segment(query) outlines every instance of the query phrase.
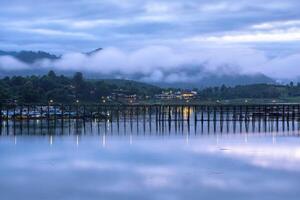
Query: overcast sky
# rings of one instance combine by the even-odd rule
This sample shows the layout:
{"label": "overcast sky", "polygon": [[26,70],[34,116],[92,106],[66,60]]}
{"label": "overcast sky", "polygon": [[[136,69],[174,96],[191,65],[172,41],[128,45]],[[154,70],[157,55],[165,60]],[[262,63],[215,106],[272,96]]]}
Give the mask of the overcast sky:
{"label": "overcast sky", "polygon": [[[85,52],[101,47],[107,49],[116,48],[120,51],[125,51],[125,57],[131,51],[138,51],[155,47],[172,50],[174,55],[181,54],[178,49],[191,53],[191,55],[185,55],[184,59],[197,58],[196,53],[206,58],[201,61],[207,60],[207,56],[216,58],[218,64],[227,64],[227,59],[231,64],[233,60],[236,65],[243,65],[241,71],[249,71],[271,73],[270,63],[276,67],[277,76],[284,72],[282,65],[295,69],[300,60],[299,52],[300,48],[300,0],[163,0],[40,0],[0,0],[0,50],[42,50],[54,53]],[[291,76],[286,73],[285,77]]]}

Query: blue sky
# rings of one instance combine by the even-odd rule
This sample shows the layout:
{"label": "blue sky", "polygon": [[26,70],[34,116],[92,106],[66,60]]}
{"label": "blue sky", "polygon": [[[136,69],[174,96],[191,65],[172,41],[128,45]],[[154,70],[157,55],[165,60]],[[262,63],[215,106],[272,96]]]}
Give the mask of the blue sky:
{"label": "blue sky", "polygon": [[[220,60],[222,65],[227,65],[226,59],[231,63],[234,56],[244,60],[234,61],[235,65],[242,65],[241,72],[255,72],[270,73],[273,69],[269,68],[270,63],[276,66],[283,62],[292,69],[299,60],[298,54],[300,47],[300,0],[268,0],[264,2],[257,0],[157,0],[72,0],[65,1],[59,0],[0,0],[1,5],[0,10],[0,50],[42,50],[60,54],[75,52],[85,52],[101,47],[121,51],[128,56],[152,47],[167,48],[176,51],[175,55],[180,54],[179,49],[189,52],[195,56],[191,56],[196,59],[195,53],[197,52],[205,58],[202,63],[208,59],[207,54]],[[249,56],[255,56],[262,62],[242,64],[249,61]],[[248,69],[251,64],[259,67],[254,70]],[[283,71],[279,69],[276,76],[280,75]],[[225,50],[229,55],[221,55]],[[239,52],[247,52],[241,56]],[[285,74],[284,78],[290,76]],[[203,56],[203,52],[207,53]]]}

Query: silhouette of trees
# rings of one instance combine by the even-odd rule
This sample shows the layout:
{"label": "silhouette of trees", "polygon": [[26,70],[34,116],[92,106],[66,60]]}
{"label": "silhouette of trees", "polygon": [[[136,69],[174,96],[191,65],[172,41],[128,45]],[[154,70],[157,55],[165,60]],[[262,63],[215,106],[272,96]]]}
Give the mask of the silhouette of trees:
{"label": "silhouette of trees", "polygon": [[6,77],[0,80],[0,102],[10,102],[16,100],[19,102],[30,103],[46,103],[50,100],[63,103],[72,103],[79,99],[82,102],[99,102],[102,96],[109,96],[116,90],[120,90],[135,93],[139,95],[147,94],[152,95],[161,92],[160,88],[132,81],[127,81],[116,84],[114,81],[105,81],[85,80],[82,73],[79,72],[75,73],[73,77],[59,76],[53,71],[49,71],[47,75],[39,76],[30,76],[24,77],[20,76]]}

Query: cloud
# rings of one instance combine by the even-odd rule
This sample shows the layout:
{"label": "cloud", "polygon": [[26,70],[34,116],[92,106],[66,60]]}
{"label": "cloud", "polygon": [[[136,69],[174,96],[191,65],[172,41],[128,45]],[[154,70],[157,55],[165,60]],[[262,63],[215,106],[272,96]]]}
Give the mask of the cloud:
{"label": "cloud", "polygon": [[9,56],[0,56],[0,70],[8,72],[12,72],[14,71],[30,69],[30,66],[27,65]]}
{"label": "cloud", "polygon": [[[291,23],[296,23],[300,18],[299,10],[300,4],[298,0],[288,0],[283,2],[278,0],[271,0],[263,5],[260,0],[245,1],[225,0],[221,1],[215,0],[192,0],[188,1],[178,0],[171,1],[167,0],[126,0],[121,2],[116,0],[90,1],[83,0],[75,1],[63,1],[57,0],[37,2],[33,0],[22,1],[16,0],[4,2],[0,9],[0,23],[2,28],[0,32],[1,39],[0,48],[4,48],[6,43],[10,43],[14,46],[29,46],[33,44],[41,46],[52,45],[59,45],[58,51],[86,51],[93,48],[112,46],[118,47],[123,46],[130,48],[138,43],[149,43],[154,40],[160,39],[161,43],[154,43],[150,45],[162,45],[169,40],[176,40],[186,38],[200,37],[215,41],[216,40],[234,41],[236,43],[241,43],[245,40],[255,43],[271,42],[283,42],[298,41],[298,30],[286,30],[293,27]],[[289,23],[287,25],[278,25],[277,22]],[[271,28],[278,32],[266,32]],[[119,37],[126,35],[126,40]],[[42,37],[46,35],[52,38]]]}
{"label": "cloud", "polygon": [[71,72],[80,71],[95,75],[113,77],[130,78],[150,82],[164,82],[168,83],[181,82],[195,82],[210,74],[218,75],[247,74],[256,74],[261,73],[276,79],[294,79],[300,77],[300,69],[297,64],[300,63],[300,54],[292,54],[284,56],[269,57],[264,53],[266,52],[243,46],[237,46],[219,45],[217,49],[199,46],[198,43],[194,44],[182,43],[181,48],[177,48],[177,46],[148,46],[132,50],[126,50],[114,47],[107,48],[90,56],[80,53],[65,53],[62,58],[56,61],[44,60],[39,61],[30,66],[22,63],[10,57],[0,57],[0,64],[1,70],[8,71],[16,70],[41,69],[48,70],[52,69],[62,72]]}
{"label": "cloud", "polygon": [[156,2],[152,2],[147,4],[146,3],[145,9],[147,13],[163,13],[170,12],[172,10],[173,6],[172,4],[160,3]]}
{"label": "cloud", "polygon": [[240,11],[242,8],[242,6],[238,4],[233,4],[229,2],[225,2],[224,0],[224,2],[209,4],[205,4],[201,6],[200,6],[199,10],[203,12],[222,12],[224,11],[229,12],[233,12]]}
{"label": "cloud", "polygon": [[299,66],[300,60],[300,53],[291,55],[288,56],[275,58],[271,60],[266,64],[262,66],[262,68],[266,74],[270,74],[273,77],[280,78],[291,79],[299,78],[300,76],[300,70]]}
{"label": "cloud", "polygon": [[282,28],[288,28],[299,27],[300,25],[300,20],[286,20],[288,21],[283,21],[267,22],[259,24],[256,24],[252,26],[253,29],[266,30]]}
{"label": "cloud", "polygon": [[[300,15],[299,10],[300,4],[299,0],[270,0],[266,3],[262,4],[260,0],[243,1],[229,0],[192,0],[188,1],[178,0],[125,0],[121,2],[116,0],[105,0],[99,1],[93,0],[63,1],[58,0],[44,1],[26,0],[28,1],[12,0],[4,2],[0,9],[1,14],[0,19],[0,49],[9,50],[43,50],[63,54],[62,60],[54,62],[46,61],[36,63],[47,69],[84,71],[106,75],[117,75],[121,77],[139,76],[142,80],[163,81],[169,82],[176,81],[188,81],[200,79],[206,73],[226,74],[239,73],[264,73],[273,77],[295,77],[299,75],[296,65],[300,48]],[[86,52],[90,49],[104,47],[103,51],[90,57],[75,52]],[[5,60],[5,71],[10,65],[26,67],[23,63],[9,64]],[[288,53],[283,51],[283,46],[288,49]],[[284,71],[286,67],[290,71]]]}
{"label": "cloud", "polygon": [[233,47],[223,46],[218,49],[200,49],[188,50],[189,47],[182,46],[182,49],[178,49],[167,46],[151,46],[129,51],[116,48],[109,48],[99,52],[89,57],[85,55],[76,53],[64,55],[61,60],[50,64],[48,67],[54,66],[55,69],[64,70],[82,71],[93,72],[105,75],[113,75],[117,74],[127,77],[131,77],[137,75],[144,81],[159,82],[191,82],[199,80],[206,74],[212,73],[213,74],[254,74],[261,73],[277,79],[296,78],[300,76],[300,70],[298,66],[300,62],[300,54],[293,54],[281,57],[270,58],[262,51],[246,47],[236,46]]}
{"label": "cloud", "polygon": [[70,32],[55,30],[49,29],[31,28],[17,28],[14,30],[21,32],[31,33],[36,34],[48,36],[52,36],[69,37],[77,37],[83,39],[91,40],[95,40],[96,38],[96,37],[90,34],[79,32]]}
{"label": "cloud", "polygon": [[[266,32],[253,32],[237,33],[227,34],[219,36],[210,36],[206,37],[200,36],[193,37],[188,40],[192,41],[196,41],[215,42],[237,43],[256,43],[277,42],[287,42],[300,41],[300,28],[290,28],[292,29],[282,30],[274,30]],[[269,25],[264,25],[265,27]]]}

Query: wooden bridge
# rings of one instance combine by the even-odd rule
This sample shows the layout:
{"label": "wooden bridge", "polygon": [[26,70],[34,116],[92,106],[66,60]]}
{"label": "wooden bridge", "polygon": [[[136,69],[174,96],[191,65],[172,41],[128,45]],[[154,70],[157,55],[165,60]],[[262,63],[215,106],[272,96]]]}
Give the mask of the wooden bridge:
{"label": "wooden bridge", "polygon": [[[125,131],[129,127],[131,132],[139,132],[139,126],[143,127],[144,132],[156,130],[155,133],[163,133],[167,131],[171,133],[183,132],[185,128],[189,133],[192,126],[197,133],[197,128],[201,127],[200,132],[233,132],[238,131],[240,132],[252,130],[252,132],[261,131],[268,132],[268,126],[271,131],[300,130],[300,104],[244,104],[236,105],[212,104],[208,105],[192,104],[132,104],[128,105],[108,104],[91,104],[87,105],[81,104],[74,104],[70,105],[60,104],[50,104],[46,105],[1,105],[0,120],[0,135],[4,133],[16,135],[18,131],[22,134],[27,130],[27,134],[34,133],[39,129],[41,134],[52,134],[52,131],[59,129],[59,133],[64,133],[67,129],[70,134],[75,133],[79,133],[81,129],[86,130],[86,126],[92,127],[97,126],[96,132],[100,132],[101,127],[104,128],[104,132],[109,132],[114,133],[113,129],[119,131],[122,124]],[[71,127],[74,127],[73,132]]]}
{"label": "wooden bridge", "polygon": [[49,104],[47,105],[1,105],[0,112],[1,110],[0,121],[7,120],[28,120],[37,119],[56,120],[73,119],[88,120],[92,119],[101,120],[113,120],[117,121],[121,119],[136,119],[148,117],[157,121],[225,121],[223,120],[232,121],[267,120],[277,120],[279,121],[300,120],[300,104],[238,104],[234,105],[230,104],[212,104],[208,105],[192,104],[131,104],[127,105],[113,104],[67,104]]}

